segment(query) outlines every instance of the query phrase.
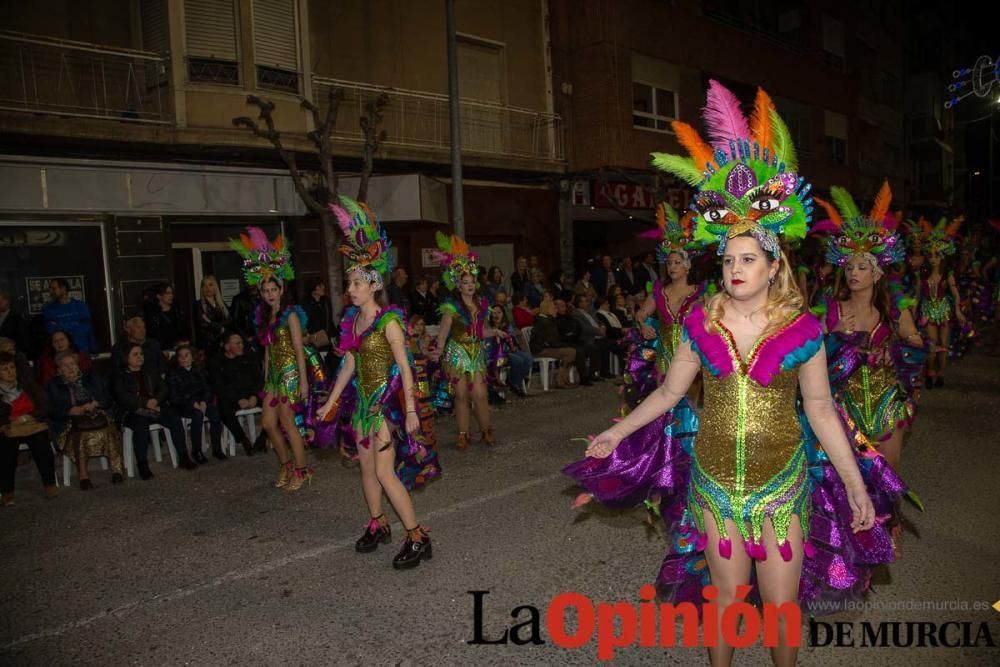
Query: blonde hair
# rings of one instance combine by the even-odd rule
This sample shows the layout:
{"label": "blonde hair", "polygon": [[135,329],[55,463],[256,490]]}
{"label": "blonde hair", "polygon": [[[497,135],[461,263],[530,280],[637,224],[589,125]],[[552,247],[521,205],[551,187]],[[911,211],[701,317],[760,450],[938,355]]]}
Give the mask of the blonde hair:
{"label": "blonde hair", "polygon": [[211,274],[209,274],[204,276],[201,282],[199,291],[203,306],[206,302],[205,291],[206,284],[212,284],[215,289],[215,304],[217,308],[221,309],[224,315],[228,316],[228,310],[223,299],[220,287],[216,278]]}
{"label": "blonde hair", "polygon": [[[775,259],[768,253],[762,249],[762,253],[770,265],[776,261],[780,264],[773,282],[769,285],[767,303],[764,310],[768,322],[760,337],[768,335],[783,326],[793,316],[803,311],[804,299],[795,279],[785,252],[782,250],[779,259]],[[725,312],[725,305],[733,298],[723,289],[708,300],[706,307],[707,316],[705,324],[707,331],[714,321],[721,321]]]}

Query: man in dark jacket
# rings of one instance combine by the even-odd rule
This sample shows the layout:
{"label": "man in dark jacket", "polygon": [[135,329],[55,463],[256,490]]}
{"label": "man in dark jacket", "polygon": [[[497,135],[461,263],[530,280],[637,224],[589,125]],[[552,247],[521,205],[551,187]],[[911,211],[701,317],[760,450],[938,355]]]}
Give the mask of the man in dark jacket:
{"label": "man in dark jacket", "polygon": [[424,319],[426,325],[434,325],[438,324],[440,320],[440,316],[438,312],[438,301],[436,296],[429,291],[429,281],[427,277],[420,277],[415,284],[415,289],[410,295],[411,315],[421,315]]}
{"label": "man in dark jacket", "polygon": [[600,366],[600,350],[593,342],[586,342],[580,322],[570,314],[568,304],[559,298],[555,302],[557,315],[556,322],[564,345],[574,347],[576,351],[575,365],[580,378],[580,386],[588,386],[601,379],[598,374]]}
{"label": "man in dark jacket", "polygon": [[134,343],[142,346],[144,361],[143,368],[160,377],[164,375],[166,368],[166,361],[158,342],[147,336],[145,323],[143,318],[136,316],[128,320],[125,325],[126,335],[126,340],[119,340],[112,348],[111,357],[114,370],[126,366],[128,349]]}
{"label": "man in dark jacket", "polygon": [[562,343],[555,317],[555,307],[551,299],[544,299],[540,306],[540,312],[531,328],[529,347],[533,357],[537,360],[541,358],[554,358],[559,362],[558,377],[554,385],[558,388],[565,389],[574,388],[569,379],[569,370],[576,358],[576,353],[575,349]]}
{"label": "man in dark jacket", "polygon": [[599,370],[601,378],[612,378],[610,371],[610,356],[612,345],[606,334],[605,329],[591,312],[593,301],[591,295],[583,294],[576,297],[576,306],[571,315],[580,326],[582,345],[596,347],[598,351],[598,360],[596,366],[592,364],[589,369],[592,380],[599,380],[596,376]]}
{"label": "man in dark jacket", "polygon": [[247,346],[252,349],[256,349],[255,335],[256,331],[256,308],[259,301],[259,291],[257,287],[248,286],[233,297],[230,307],[230,316],[234,330],[239,333]]}
{"label": "man in dark jacket", "polygon": [[223,335],[223,354],[215,356],[209,363],[209,379],[218,402],[219,411],[223,422],[243,448],[247,455],[251,455],[254,450],[266,451],[266,433],[262,430],[258,436],[256,442],[252,445],[236,414],[237,411],[259,407],[258,393],[263,389],[260,362],[253,353],[245,353],[243,340],[240,334],[230,330]]}

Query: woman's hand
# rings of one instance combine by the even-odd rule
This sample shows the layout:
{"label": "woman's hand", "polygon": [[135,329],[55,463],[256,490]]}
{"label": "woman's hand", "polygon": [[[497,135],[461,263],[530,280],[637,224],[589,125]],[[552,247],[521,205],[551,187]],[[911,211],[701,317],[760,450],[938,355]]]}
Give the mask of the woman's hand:
{"label": "woman's hand", "polygon": [[611,453],[621,442],[622,436],[612,427],[595,437],[590,443],[585,453],[586,456],[597,458],[607,458]]}
{"label": "woman's hand", "polygon": [[417,432],[420,428],[420,422],[417,413],[411,410],[407,412],[405,419],[405,429],[407,433],[411,435]]}
{"label": "woman's hand", "polygon": [[81,406],[77,406],[70,408],[69,413],[68,411],[69,416],[79,416],[83,414],[87,411],[87,406],[83,405]]}
{"label": "woman's hand", "polygon": [[152,398],[147,401],[146,406],[147,409],[155,411],[159,411],[159,402],[154,398]]}
{"label": "woman's hand", "polygon": [[308,403],[309,394],[309,390],[308,383],[300,380],[298,388],[298,395],[300,400],[304,403]]}
{"label": "woman's hand", "polygon": [[645,340],[652,340],[656,338],[656,333],[653,328],[646,324],[642,324],[640,327],[640,331],[642,335]]}
{"label": "woman's hand", "polygon": [[848,499],[852,510],[852,520],[851,525],[852,531],[856,533],[863,530],[868,530],[873,527],[875,519],[875,511],[871,500],[863,484],[859,482],[847,488]]}
{"label": "woman's hand", "polygon": [[326,403],[318,409],[317,414],[321,420],[326,420],[329,413],[335,410],[338,403],[334,396],[331,394]]}
{"label": "woman's hand", "polygon": [[840,331],[849,334],[853,333],[856,329],[856,317],[852,314],[843,314],[838,323],[834,331]]}

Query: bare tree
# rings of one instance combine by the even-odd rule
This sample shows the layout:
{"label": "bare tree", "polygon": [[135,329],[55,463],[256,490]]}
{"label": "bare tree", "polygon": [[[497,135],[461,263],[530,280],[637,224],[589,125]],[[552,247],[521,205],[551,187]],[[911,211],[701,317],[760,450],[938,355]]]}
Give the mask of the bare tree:
{"label": "bare tree", "polygon": [[365,103],[365,115],[360,118],[360,124],[364,137],[362,160],[362,166],[357,197],[358,202],[367,202],[368,184],[373,171],[374,157],[387,134],[385,130],[379,131],[378,127],[382,124],[385,108],[389,101],[388,95],[383,93]]}
{"label": "bare tree", "polygon": [[[307,134],[317,153],[320,168],[318,174],[303,174],[298,165],[296,153],[283,145],[280,131],[276,127],[273,119],[274,103],[254,95],[247,95],[247,104],[257,107],[259,113],[257,119],[245,116],[232,119],[234,126],[247,128],[256,136],[266,139],[273,145],[288,169],[297,193],[307,209],[321,220],[327,281],[334,307],[339,312],[342,302],[343,264],[338,250],[340,230],[328,205],[337,197],[338,181],[334,166],[332,137],[344,91],[336,86],[329,89],[325,115],[311,100],[300,100],[300,107],[311,114],[314,129]],[[359,119],[364,138],[362,154],[362,166],[357,201],[366,201],[368,184],[373,171],[374,157],[386,135],[385,130],[379,130],[389,98],[384,93],[365,103],[365,115]]]}

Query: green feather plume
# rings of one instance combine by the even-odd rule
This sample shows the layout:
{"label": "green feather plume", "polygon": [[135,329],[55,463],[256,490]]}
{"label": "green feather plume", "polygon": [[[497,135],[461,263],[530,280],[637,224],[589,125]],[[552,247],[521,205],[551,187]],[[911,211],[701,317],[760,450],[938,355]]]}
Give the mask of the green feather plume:
{"label": "green feather plume", "polygon": [[861,217],[861,213],[852,197],[844,188],[834,185],[831,189],[831,197],[835,206],[845,221],[855,219]]}
{"label": "green feather plume", "polygon": [[773,151],[780,161],[785,163],[786,171],[794,172],[798,171],[798,160],[795,148],[789,131],[786,124],[773,107],[769,112],[773,135],[772,142]]}
{"label": "green feather plume", "polygon": [[696,186],[701,183],[704,177],[702,171],[698,169],[692,159],[677,155],[653,152],[652,155],[652,165],[658,169],[674,175],[693,186]]}

